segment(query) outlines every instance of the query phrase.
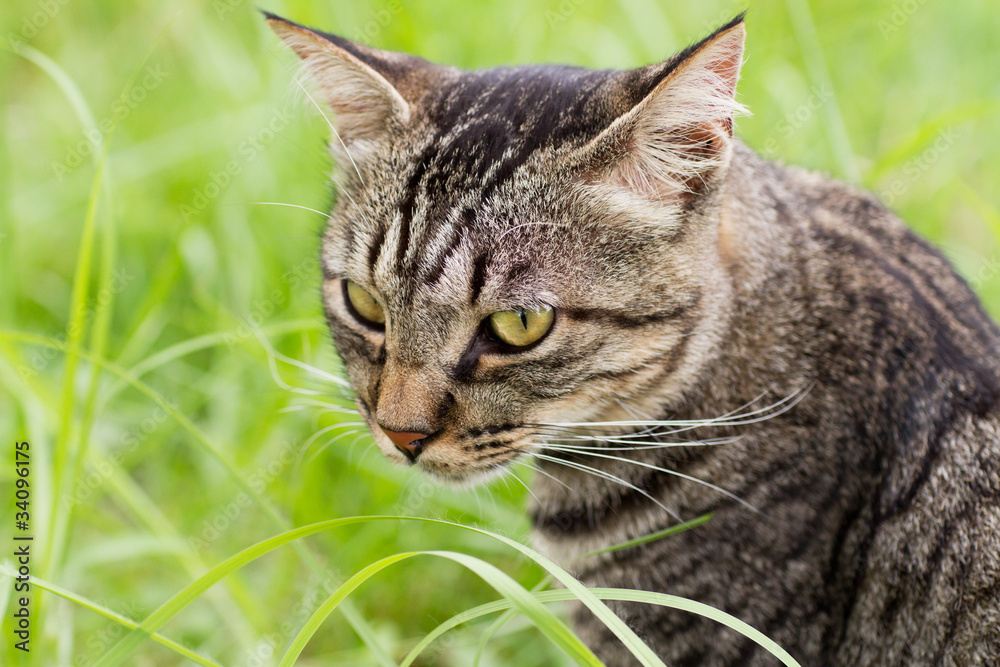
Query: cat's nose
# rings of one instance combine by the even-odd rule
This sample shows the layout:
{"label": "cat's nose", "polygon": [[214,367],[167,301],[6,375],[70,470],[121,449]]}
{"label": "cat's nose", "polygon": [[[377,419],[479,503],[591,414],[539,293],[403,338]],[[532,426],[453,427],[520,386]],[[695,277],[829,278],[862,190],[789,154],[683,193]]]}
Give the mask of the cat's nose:
{"label": "cat's nose", "polygon": [[410,461],[414,461],[423,449],[423,440],[429,436],[423,433],[394,431],[379,427],[383,432]]}

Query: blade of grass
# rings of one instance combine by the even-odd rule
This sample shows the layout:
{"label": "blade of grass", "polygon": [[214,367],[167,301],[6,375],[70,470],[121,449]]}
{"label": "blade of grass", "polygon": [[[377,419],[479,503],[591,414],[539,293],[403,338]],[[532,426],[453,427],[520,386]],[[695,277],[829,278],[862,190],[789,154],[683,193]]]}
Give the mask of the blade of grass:
{"label": "blade of grass", "polygon": [[[75,351],[79,348],[87,329],[86,302],[90,289],[90,277],[98,209],[107,159],[107,142],[100,142],[100,151],[94,151],[97,157],[84,219],[70,299],[67,338],[69,347]],[[74,392],[78,353],[67,353],[61,391],[58,433],[53,447],[51,488],[58,490],[67,488],[67,467],[72,465],[72,444],[76,430],[74,416],[76,411]],[[84,124],[94,125],[94,118],[79,89],[68,75],[53,61],[26,44],[16,43],[15,51],[38,66],[53,78],[65,93]],[[41,572],[46,576],[53,576],[61,558],[63,526],[65,521],[54,505],[45,520],[44,555],[41,562]],[[41,595],[35,606],[35,614],[39,627],[46,628],[44,599]]]}
{"label": "blade of grass", "polygon": [[[252,485],[235,465],[188,418],[148,385],[134,378],[116,364],[77,347],[72,349],[75,354],[93,364],[100,366],[149,398],[193,436],[196,443],[208,454],[219,462],[237,485],[244,491],[265,514],[273,526],[282,531],[288,530],[288,523],[262,494]],[[381,646],[373,630],[352,605],[344,604],[339,609],[380,664],[386,667],[396,667],[395,663]],[[69,344],[50,337],[24,332],[16,332],[0,328],[0,338],[32,344],[45,345],[67,352]],[[296,542],[292,547],[313,573],[322,578],[326,576],[323,566],[305,544]]]}
{"label": "blade of grass", "polygon": [[581,558],[584,558],[606,553],[609,553],[645,544],[665,538],[691,529],[702,525],[708,522],[712,517],[714,513],[706,513],[696,518],[638,538],[604,548],[584,554]]}
{"label": "blade of grass", "polygon": [[509,576],[490,563],[466,554],[448,551],[420,551],[399,553],[382,559],[366,567],[348,580],[321,605],[308,620],[293,640],[280,662],[279,667],[291,667],[322,623],[347,596],[373,575],[391,565],[414,556],[425,555],[449,559],[462,565],[480,577],[511,603],[512,607],[524,615],[546,636],[579,664],[601,667],[602,663],[596,657],[566,626],[537,600],[531,593]]}
{"label": "blade of grass", "polygon": [[[492,623],[481,636],[476,648],[473,660],[473,667],[478,667],[486,647],[489,642],[503,626],[517,614],[515,609],[511,608]],[[532,588],[532,592],[535,593],[545,589],[551,582],[551,577],[546,575],[537,585]]]}
{"label": "blade of grass", "polygon": [[[30,575],[29,583],[101,615],[113,621],[130,630],[137,627],[137,623],[107,608],[73,592],[45,580]],[[168,648],[181,657],[205,667],[222,667],[219,663],[200,655],[162,635],[156,633],[151,636],[154,641]],[[17,573],[12,570],[5,564],[0,564],[0,572],[12,581],[17,577]]]}
{"label": "blade of grass", "polygon": [[507,610],[488,627],[482,634],[477,644],[473,658],[472,667],[479,667],[483,655],[488,644],[499,631],[512,619],[519,613],[512,607]]}
{"label": "blade of grass", "polygon": [[1000,240],[1000,213],[975,190],[963,181],[959,180],[958,183],[960,195],[964,203],[970,207],[990,228],[998,240]]}
{"label": "blade of grass", "polygon": [[96,165],[102,142],[95,117],[80,89],[69,75],[58,64],[36,49],[20,41],[12,41],[11,45],[13,52],[30,61],[44,71],[57,85],[70,103],[75,114],[89,136],[95,136],[98,144],[93,153]]}
{"label": "blade of grass", "polygon": [[813,84],[831,91],[831,98],[821,109],[832,153],[839,166],[842,177],[853,183],[860,183],[860,175],[834,88],[829,74],[829,70],[821,48],[813,19],[806,0],[786,0],[786,6],[791,18],[795,35],[802,52],[809,78]]}
{"label": "blade of grass", "polygon": [[[216,332],[195,337],[170,346],[153,354],[127,369],[128,374],[137,379],[149,372],[181,357],[203,350],[227,344],[227,332]],[[288,333],[302,331],[321,330],[325,327],[315,319],[299,319],[294,321],[280,322],[268,325],[262,325],[261,329],[269,336],[283,335]],[[115,394],[128,384],[123,380],[119,379],[102,397],[102,403],[106,403]],[[248,338],[247,343],[252,341]]]}
{"label": "blade of grass", "polygon": [[[104,180],[111,141],[118,124],[118,117],[114,115],[106,136],[97,130],[93,114],[79,89],[62,68],[39,52],[23,44],[15,48],[55,78],[88,131],[88,137],[97,137],[96,167],[88,201],[70,304],[69,343],[76,347],[84,339],[87,329],[86,300],[90,290],[90,271],[101,192],[105,190],[105,200],[109,202],[111,193]],[[59,436],[54,447],[54,489],[63,490],[81,475],[95,415],[95,407],[101,373],[97,366],[93,368],[80,422],[75,431],[70,421],[74,412],[75,400],[73,394],[77,355],[67,355],[67,367],[64,376]],[[47,523],[46,544],[43,572],[53,577],[64,562],[73,509],[72,504],[62,512],[55,510]],[[98,293],[112,295],[110,287],[117,246],[112,212],[103,217]],[[91,339],[91,350],[98,358],[105,355],[113,301],[110,297],[106,303],[98,303]],[[131,88],[148,60],[170,27],[171,21],[160,31],[128,78],[118,99]],[[39,624],[45,628],[43,611],[36,608]],[[72,633],[63,636],[72,638]]]}
{"label": "blade of grass", "polygon": [[[788,667],[802,667],[785,649],[765,635],[741,620],[713,607],[684,598],[667,594],[629,589],[607,588],[592,588],[590,592],[600,599],[606,601],[637,602],[682,610],[708,618],[729,627],[750,639],[766,650]],[[500,600],[478,606],[455,615],[440,624],[423,638],[400,663],[400,667],[409,667],[431,643],[450,630],[481,617],[503,611],[510,611],[514,608],[509,600]],[[568,590],[554,590],[533,593],[539,602],[545,603],[575,600],[575,596]]]}
{"label": "blade of grass", "polygon": [[13,347],[5,343],[0,343],[0,356],[3,360],[6,367],[4,374],[4,383],[10,391],[10,395],[24,401],[24,395],[23,388],[27,388],[28,392],[35,397],[40,404],[44,406],[48,417],[54,417],[58,412],[58,403],[48,388],[36,379]]}
{"label": "blade of grass", "polygon": [[[182,551],[173,553],[188,576],[195,577],[210,567],[207,562],[189,549],[186,542],[174,526],[140,485],[121,469],[116,469],[106,480],[117,497],[119,505],[134,516],[163,542],[186,545]],[[229,591],[237,603],[233,603],[222,591],[212,597],[220,616],[230,628],[234,636],[240,638],[245,646],[253,646],[254,635],[259,636],[266,621],[265,613],[260,609],[259,599],[249,590],[241,577],[234,577],[226,580]],[[237,609],[241,610],[242,614],[234,613]]]}
{"label": "blade of grass", "polygon": [[978,102],[962,105],[924,123],[911,135],[881,156],[879,160],[870,168],[865,179],[868,186],[873,186],[887,173],[897,168],[906,161],[920,152],[941,132],[953,126],[1000,113],[1000,103],[994,101]]}
{"label": "blade of grass", "polygon": [[538,564],[556,579],[601,620],[644,666],[665,667],[663,663],[624,622],[580,582],[562,568],[546,557],[516,540],[478,527],[433,518],[397,516],[363,516],[328,520],[293,529],[262,541],[243,550],[214,567],[164,603],[147,617],[139,626],[124,637],[99,660],[94,667],[107,667],[120,664],[135,651],[148,634],[157,630],[210,587],[233,571],[282,546],[318,532],[360,523],[387,521],[413,521],[459,528],[500,541]]}

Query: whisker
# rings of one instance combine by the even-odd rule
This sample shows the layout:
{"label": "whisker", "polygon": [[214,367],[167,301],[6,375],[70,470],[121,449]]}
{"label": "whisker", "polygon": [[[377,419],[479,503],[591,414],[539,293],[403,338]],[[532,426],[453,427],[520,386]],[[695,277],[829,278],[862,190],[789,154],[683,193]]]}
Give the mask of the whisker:
{"label": "whisker", "polygon": [[328,408],[333,412],[344,412],[352,414],[359,414],[357,409],[352,400],[346,397],[331,397],[335,400],[340,400],[350,404],[350,407],[313,399],[299,399],[302,407],[311,407]]}
{"label": "whisker", "polygon": [[[320,414],[334,413],[337,414],[359,415],[358,411],[343,407],[333,406],[334,407],[322,408],[321,407]],[[318,405],[294,405],[281,408],[276,411],[279,413],[288,413],[310,409],[313,409],[319,407]]]}
{"label": "whisker", "polygon": [[[276,351],[264,335],[258,326],[254,326],[253,329],[255,335],[270,357],[300,368],[315,375],[320,378],[331,382],[339,386],[350,389],[350,385],[345,379],[338,377],[300,361],[291,358]],[[277,374],[276,364],[273,366],[275,378],[279,385],[284,385],[285,388],[291,389],[291,386],[283,382]]]}
{"label": "whisker", "polygon": [[529,453],[528,455],[538,459],[548,461],[587,473],[606,480],[616,482],[639,493],[644,496],[677,520],[681,521],[680,516],[674,511],[669,509],[647,492],[631,483],[612,474],[580,463],[572,462],[538,453]]}
{"label": "whisker", "polygon": [[[737,414],[732,412],[719,417],[695,420],[657,420],[650,422],[638,421],[577,422],[555,423],[543,423],[538,425],[550,428],[564,428],[599,427],[603,428],[652,426],[658,428],[667,428],[671,430],[654,432],[658,435],[668,435],[702,427],[715,426],[738,426],[759,423],[783,414],[795,407],[805,396],[814,385],[809,386],[774,403],[756,410]],[[592,439],[601,439],[600,435],[592,435]]]}
{"label": "whisker", "polygon": [[[673,470],[642,461],[633,460],[628,458],[595,452],[590,452],[585,455],[599,458],[618,461],[665,473],[676,477],[700,484],[717,492],[743,505],[754,512],[759,514],[760,512],[756,507],[732,493],[707,481]],[[556,451],[560,451],[559,446],[553,447],[547,447]]]}
{"label": "whisker", "polygon": [[306,440],[303,444],[299,453],[298,460],[301,461],[302,459],[308,452],[313,442],[327,433],[342,428],[361,425],[361,422],[348,422],[346,423],[337,423],[320,429]]}
{"label": "whisker", "polygon": [[536,472],[545,476],[556,482],[564,487],[569,491],[573,491],[573,489],[567,484],[550,473],[537,466],[529,466],[527,462],[516,458],[512,463],[518,465],[530,468]]}
{"label": "whisker", "polygon": [[298,85],[320,113],[326,121],[331,130],[338,139],[356,172],[362,185],[366,187],[366,184],[357,165],[354,160],[341,136],[320,105],[316,101],[299,79],[298,77],[293,77],[294,82]]}
{"label": "whisker", "polygon": [[500,465],[497,466],[501,476],[505,481],[508,476],[512,478],[522,485],[522,486],[531,496],[536,502],[540,503],[539,499],[533,492],[528,484],[518,477],[511,467]]}
{"label": "whisker", "polygon": [[[327,441],[313,454],[305,462],[306,465],[310,465],[321,454],[335,442],[345,437],[356,434],[358,431],[349,431],[333,437]],[[336,427],[340,427],[339,423]]]}
{"label": "whisker", "polygon": [[[561,449],[586,452],[593,451],[637,451],[653,449],[661,449],[687,447],[712,446],[717,446],[731,444],[746,436],[740,435],[729,437],[691,441],[662,443],[664,442],[639,443],[618,447],[598,445],[599,446],[572,445],[556,441],[544,446],[549,447],[557,446]],[[632,441],[608,438],[610,439],[602,439],[602,442],[621,444],[628,444]]]}
{"label": "whisker", "polygon": [[330,425],[319,430],[307,439],[300,448],[299,453],[296,459],[295,467],[300,468],[303,460],[313,442],[323,435],[338,428],[340,424]]}
{"label": "whisker", "polygon": [[[329,214],[309,207],[295,204],[280,202],[254,201],[256,202],[247,202],[228,204],[223,204],[216,207],[218,208],[249,205],[260,205],[279,206],[295,208],[317,213],[325,218],[329,217]],[[303,238],[315,238],[313,237],[300,237]]]}
{"label": "whisker", "polygon": [[288,413],[305,410],[314,406],[306,405],[294,405],[284,407],[277,410],[278,413]]}
{"label": "whisker", "polygon": [[[357,174],[362,184],[366,185],[362,176],[351,154],[336,128],[325,113],[322,108],[304,86],[298,76],[289,68],[285,68],[290,75],[293,81],[309,99],[319,112],[326,122],[343,147]],[[342,186],[338,181],[335,175],[331,174],[331,178],[336,186],[337,193],[345,195],[358,211],[362,211],[347,189]],[[275,58],[278,59],[276,54],[272,53]],[[323,215],[328,216],[325,212]]]}

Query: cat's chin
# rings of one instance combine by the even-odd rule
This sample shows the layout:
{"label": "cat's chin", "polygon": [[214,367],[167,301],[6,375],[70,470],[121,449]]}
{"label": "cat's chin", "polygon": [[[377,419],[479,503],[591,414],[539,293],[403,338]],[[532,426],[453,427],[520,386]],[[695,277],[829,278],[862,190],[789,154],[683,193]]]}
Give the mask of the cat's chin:
{"label": "cat's chin", "polygon": [[487,484],[496,479],[501,478],[509,467],[505,464],[488,468],[443,469],[422,464],[418,461],[414,466],[419,469],[420,473],[442,485],[460,489],[468,489]]}

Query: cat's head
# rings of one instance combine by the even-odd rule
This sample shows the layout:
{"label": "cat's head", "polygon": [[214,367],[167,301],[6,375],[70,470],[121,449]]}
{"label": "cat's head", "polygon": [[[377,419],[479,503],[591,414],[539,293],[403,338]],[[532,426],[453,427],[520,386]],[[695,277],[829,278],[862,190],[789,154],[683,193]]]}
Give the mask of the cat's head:
{"label": "cat's head", "polygon": [[742,17],[665,62],[627,71],[599,71],[557,66],[508,67],[469,72],[358,44],[268,15],[270,26],[301,58],[332,114],[337,200],[323,240],[324,303],[333,335],[363,413],[383,454],[400,463],[415,463],[438,478],[461,482],[478,479],[508,463],[546,438],[548,423],[584,422],[659,410],[682,390],[714,350],[713,325],[720,315],[719,228],[737,104],[734,99],[744,40]]}

